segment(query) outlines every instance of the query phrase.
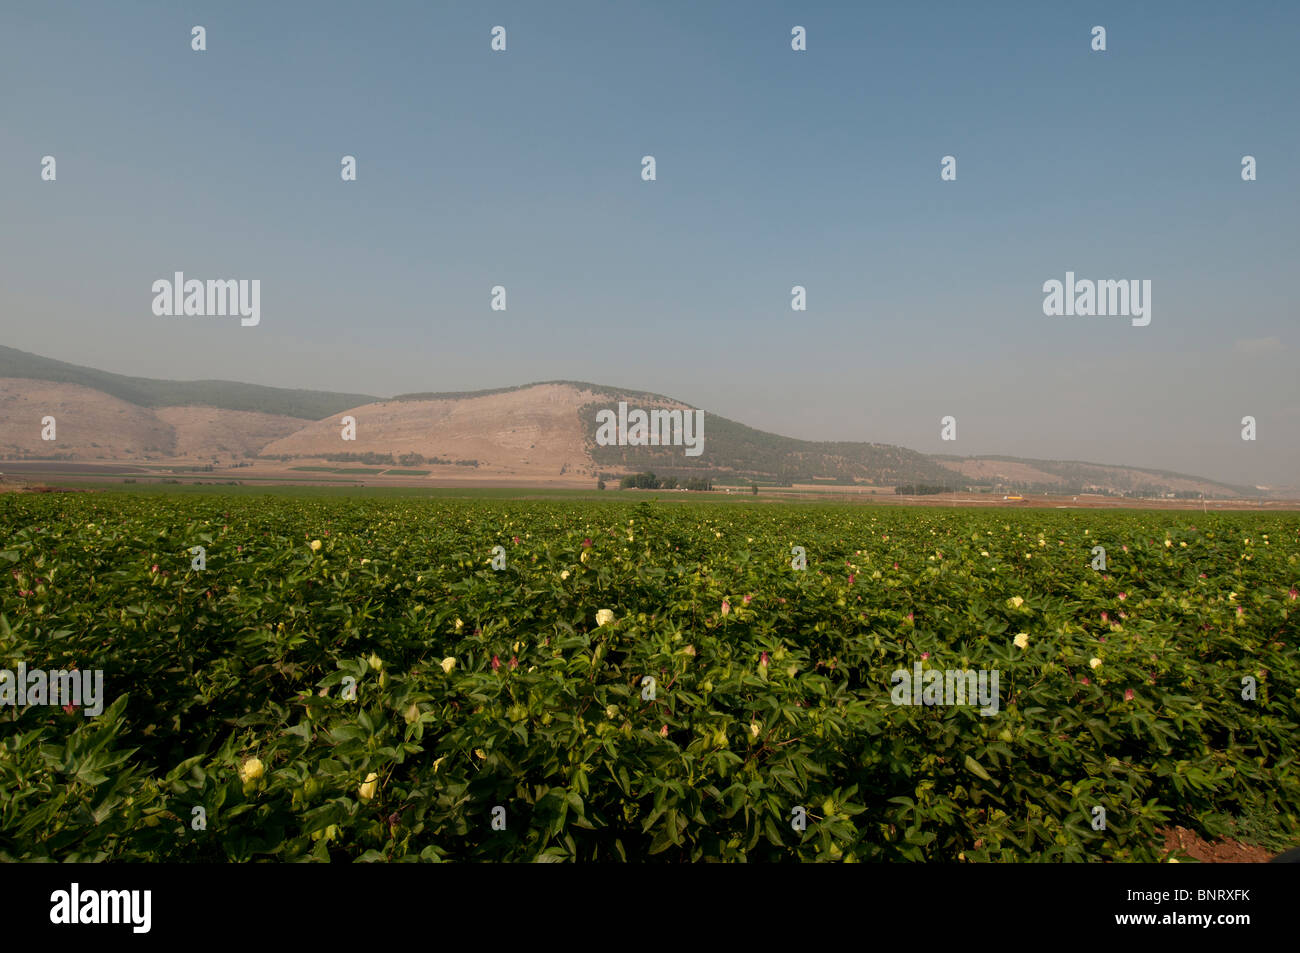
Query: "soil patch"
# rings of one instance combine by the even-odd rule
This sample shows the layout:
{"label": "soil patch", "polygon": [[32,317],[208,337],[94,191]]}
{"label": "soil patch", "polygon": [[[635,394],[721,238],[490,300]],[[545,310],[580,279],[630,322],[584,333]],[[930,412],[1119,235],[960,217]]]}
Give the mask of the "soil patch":
{"label": "soil patch", "polygon": [[1194,832],[1182,827],[1172,827],[1157,832],[1163,835],[1166,855],[1176,852],[1187,855],[1202,863],[1257,863],[1268,862],[1272,855],[1264,848],[1229,839],[1219,840],[1212,842],[1206,841]]}

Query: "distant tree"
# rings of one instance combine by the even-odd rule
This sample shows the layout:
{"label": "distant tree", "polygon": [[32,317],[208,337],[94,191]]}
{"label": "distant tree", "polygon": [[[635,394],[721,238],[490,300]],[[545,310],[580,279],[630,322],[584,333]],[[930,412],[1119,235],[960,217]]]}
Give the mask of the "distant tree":
{"label": "distant tree", "polygon": [[752,495],[758,495],[758,487],[756,483],[751,483],[751,491]]}
{"label": "distant tree", "polygon": [[627,475],[621,478],[620,483],[620,489],[636,488],[639,489],[660,489],[660,482],[653,472],[644,472],[635,474]]}
{"label": "distant tree", "polygon": [[606,489],[606,484],[603,478],[597,480],[597,489],[602,491]]}

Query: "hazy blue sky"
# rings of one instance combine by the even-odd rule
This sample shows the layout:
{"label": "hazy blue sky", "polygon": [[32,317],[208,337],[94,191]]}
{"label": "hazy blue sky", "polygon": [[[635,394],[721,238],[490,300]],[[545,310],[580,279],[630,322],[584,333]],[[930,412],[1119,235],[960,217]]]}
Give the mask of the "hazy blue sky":
{"label": "hazy blue sky", "polygon": [[[1300,395],[1296,300],[1300,71],[1300,3],[948,3],[490,2],[226,3],[3,3],[0,17],[0,344],[141,377],[224,379],[378,393],[486,388],[547,379],[581,379],[665,393],[753,426],[805,438],[884,441],[927,451],[1010,454],[1156,466],[1242,482],[1300,485]],[[154,317],[151,283],[180,269],[190,277],[261,279],[261,326],[218,317]],[[1070,270],[1082,278],[1150,278],[1153,320],[1141,329],[1122,317],[1044,317],[1042,283]],[[509,311],[490,311],[489,288],[508,288]],[[958,441],[939,440],[942,415],[958,417]],[[808,287],[808,311],[790,311],[792,285]],[[940,158],[957,156],[958,180],[940,182]],[[358,157],[358,181],[340,180],[342,155]],[[1239,439],[1245,414],[1259,419],[1258,442]],[[489,30],[507,27],[508,51],[491,52]],[[808,52],[790,50],[793,25],[807,27]],[[655,155],[659,180],[642,182],[640,158]],[[1258,158],[1258,182],[1241,181],[1244,154]],[[207,27],[207,52],[189,49],[194,24]],[[44,154],[57,157],[57,182],[39,179]],[[1092,52],[1090,29],[1106,26],[1108,51]]]}

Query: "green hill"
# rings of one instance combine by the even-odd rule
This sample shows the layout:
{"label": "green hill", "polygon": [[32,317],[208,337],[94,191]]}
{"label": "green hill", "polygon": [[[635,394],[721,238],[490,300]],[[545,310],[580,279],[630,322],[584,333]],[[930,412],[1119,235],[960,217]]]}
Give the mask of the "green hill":
{"label": "green hill", "polygon": [[540,384],[567,385],[596,396],[580,409],[575,422],[596,464],[611,471],[652,471],[661,476],[706,478],[721,483],[864,483],[881,487],[907,484],[958,488],[995,486],[989,479],[973,480],[944,465],[974,459],[1030,464],[1057,480],[1040,485],[998,484],[1031,492],[1077,492],[1094,485],[1129,495],[1160,495],[1175,481],[1182,481],[1182,495],[1231,496],[1259,495],[1253,488],[1232,486],[1166,471],[1068,461],[1046,461],[996,456],[973,458],[924,454],[897,446],[876,443],[807,441],[765,432],[716,415],[705,413],[705,452],[699,457],[687,457],[682,447],[596,446],[595,441],[595,412],[622,400],[642,409],[663,408],[678,402],[663,395],[577,381],[549,381],[479,391],[410,393],[388,398],[362,394],[280,388],[218,380],[170,381],[126,376],[71,364],[0,346],[0,376],[82,385],[142,407],[198,406],[281,415],[315,422],[359,406],[382,401],[457,400],[523,390]]}
{"label": "green hill", "polygon": [[130,403],[145,407],[184,406],[209,406],[223,409],[283,415],[308,420],[319,420],[380,398],[367,395],[279,388],[217,380],[193,381],[171,381],[132,377],[97,370],[46,358],[0,345],[0,377],[29,379],[76,384],[96,389]]}
{"label": "green hill", "polygon": [[[705,414],[705,452],[698,457],[686,457],[681,447],[596,446],[594,438],[594,422],[596,411],[608,405],[594,403],[584,406],[579,415],[587,430],[588,446],[596,463],[610,467],[652,471],[661,476],[708,476],[719,480],[734,479],[766,483],[808,483],[814,480],[887,486],[907,482],[956,486],[962,478],[920,453],[892,445],[858,442],[812,442],[765,432],[714,414]],[[649,410],[657,403],[642,396],[616,392],[610,395]]]}

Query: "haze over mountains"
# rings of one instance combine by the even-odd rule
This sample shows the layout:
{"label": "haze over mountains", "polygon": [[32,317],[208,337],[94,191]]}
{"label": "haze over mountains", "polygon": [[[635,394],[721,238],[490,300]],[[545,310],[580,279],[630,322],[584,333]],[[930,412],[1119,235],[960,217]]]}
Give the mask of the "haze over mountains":
{"label": "haze over mountains", "polygon": [[[689,458],[680,447],[597,446],[594,440],[596,411],[624,400],[639,408],[689,409],[670,397],[581,382],[553,381],[479,392],[407,394],[388,398],[362,394],[286,389],[224,381],[179,382],[129,377],[71,364],[0,346],[0,457],[10,460],[49,459],[112,463],[173,462],[226,467],[264,462],[293,466],[344,460],[397,467],[435,479],[564,480],[587,486],[599,475],[652,470],[661,475],[706,476],[718,483],[853,483],[889,487],[901,484],[1058,492],[1093,491],[1142,495],[1269,496],[1268,492],[1165,471],[1088,463],[924,454],[889,444],[805,441],[763,432],[705,411],[704,453]],[[57,422],[57,439],[42,440],[42,420],[51,415]],[[341,435],[345,415],[356,419],[356,440],[344,441]]]}

